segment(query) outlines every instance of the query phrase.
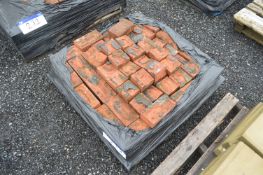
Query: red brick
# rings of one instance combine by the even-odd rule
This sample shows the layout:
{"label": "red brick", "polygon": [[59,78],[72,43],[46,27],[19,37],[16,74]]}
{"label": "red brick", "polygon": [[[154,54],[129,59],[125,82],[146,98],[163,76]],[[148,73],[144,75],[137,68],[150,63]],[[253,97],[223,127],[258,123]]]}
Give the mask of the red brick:
{"label": "red brick", "polygon": [[143,120],[139,119],[136,120],[136,121],[129,125],[129,128],[137,132],[143,131],[144,130],[149,129],[149,127]]}
{"label": "red brick", "polygon": [[74,71],[71,66],[70,66],[68,62],[66,62],[65,65],[69,72],[72,73]]}
{"label": "red brick", "polygon": [[92,45],[103,38],[102,34],[96,30],[93,31],[79,38],[74,41],[74,45],[80,49],[81,51],[85,51]]}
{"label": "red brick", "polygon": [[155,83],[159,81],[164,78],[167,74],[166,73],[166,69],[164,65],[163,65],[159,62],[155,60],[151,59],[150,59],[146,56],[144,56],[140,58],[135,61],[135,65],[136,64],[141,67],[147,70],[154,79],[155,81]]}
{"label": "red brick", "polygon": [[113,39],[110,40],[98,45],[97,47],[100,51],[109,56],[110,55],[115,51],[121,49],[121,46]]}
{"label": "red brick", "polygon": [[123,35],[127,35],[133,31],[134,26],[133,22],[130,21],[126,19],[121,19],[118,23],[112,26],[108,31],[110,35],[110,36],[114,38],[119,37]]}
{"label": "red brick", "polygon": [[81,55],[82,52],[80,51],[81,50],[76,47],[77,46],[72,46],[68,49],[67,54],[67,61],[70,60],[70,59]]}
{"label": "red brick", "polygon": [[176,71],[178,69],[179,69],[182,64],[181,63],[181,62],[176,59],[172,56],[169,55],[166,59],[162,60],[161,62],[166,68],[168,74],[170,75]]}
{"label": "red brick", "polygon": [[159,97],[163,95],[163,92],[154,86],[152,86],[150,87],[144,91],[144,93],[152,102],[156,101]]}
{"label": "red brick", "polygon": [[186,63],[188,64],[184,64],[182,67],[182,69],[186,72],[193,78],[195,78],[200,72],[200,66],[198,64],[192,63]]}
{"label": "red brick", "polygon": [[146,108],[152,104],[152,101],[143,94],[141,93],[136,96],[135,97],[129,104],[135,109],[137,113],[141,114]]}
{"label": "red brick", "polygon": [[76,72],[73,71],[71,74],[70,79],[71,79],[71,83],[74,88],[78,86],[83,83],[83,82]]}
{"label": "red brick", "polygon": [[130,75],[136,72],[141,68],[132,62],[130,60],[128,63],[124,65],[119,69],[122,73],[128,77],[130,77]]}
{"label": "red brick", "polygon": [[75,57],[69,60],[68,62],[71,67],[76,71],[79,69],[87,67],[91,67],[87,62],[87,60],[86,62],[82,56],[77,56],[79,57]]}
{"label": "red brick", "polygon": [[150,49],[158,47],[154,42],[154,41],[147,38],[145,38],[137,44],[146,52],[147,53],[148,53]]}
{"label": "red brick", "polygon": [[133,32],[136,34],[140,34],[144,36],[145,37],[146,37],[150,39],[154,39],[155,37],[155,33],[145,27],[139,26],[135,26]]}
{"label": "red brick", "polygon": [[124,65],[129,62],[130,58],[129,57],[126,53],[121,50],[116,50],[112,53],[113,54],[109,56],[109,60],[112,64],[118,68]]}
{"label": "red brick", "polygon": [[178,54],[188,61],[191,62],[195,62],[193,58],[188,54],[185,52],[181,52],[181,50]]}
{"label": "red brick", "polygon": [[158,83],[157,83],[156,87],[163,91],[165,94],[170,95],[180,88],[180,84],[167,77],[165,78]]}
{"label": "red brick", "polygon": [[114,113],[109,109],[107,105],[104,104],[102,105],[95,110],[104,118],[109,121],[113,122],[117,124],[122,125],[121,121],[120,121]]}
{"label": "red brick", "polygon": [[166,49],[162,48],[152,48],[154,49],[150,49],[148,54],[147,55],[151,58],[157,61],[160,61],[164,59],[168,56],[168,51]]}
{"label": "red brick", "polygon": [[152,128],[154,128],[167,114],[173,110],[176,105],[177,104],[168,97],[170,96],[164,95],[163,95],[145,110],[140,116],[142,120]]}
{"label": "red brick", "polygon": [[88,51],[82,53],[83,57],[85,58],[88,63],[95,67],[101,66],[101,65],[105,64],[107,60],[107,56],[101,52],[94,46],[90,48],[89,47]]}
{"label": "red brick", "polygon": [[128,77],[127,77],[117,69],[111,64],[108,61],[107,63],[97,68],[98,73],[105,79],[114,90],[116,89],[126,81],[128,80]]}
{"label": "red brick", "polygon": [[187,62],[189,61],[185,59],[185,58],[178,54],[177,54],[173,57],[182,63],[183,64],[189,63]]}
{"label": "red brick", "polygon": [[92,69],[88,68],[81,68],[77,70],[77,72],[78,74],[85,83],[94,94],[104,103],[106,103],[111,97],[116,95],[116,94],[110,86]]}
{"label": "red brick", "polygon": [[139,118],[139,116],[134,109],[119,96],[118,95],[116,96],[112,96],[112,97],[106,104],[110,109],[121,121],[124,125],[124,126],[128,126],[134,122]]}
{"label": "red brick", "polygon": [[191,84],[191,82],[190,82],[182,88],[177,91],[173,94],[172,94],[170,98],[177,103],[180,101],[183,96],[190,86]]}
{"label": "red brick", "polygon": [[116,38],[116,40],[118,43],[122,48],[123,49],[125,49],[135,44],[134,43],[131,39],[129,39],[131,38],[126,35],[125,35],[123,36],[122,36],[118,38]]}
{"label": "red brick", "polygon": [[160,48],[164,48],[166,46],[166,42],[162,40],[158,39],[160,38],[157,38],[153,39],[154,43]]}
{"label": "red brick", "polygon": [[140,88],[141,91],[143,91],[149,87],[153,84],[154,80],[148,72],[143,69],[141,69],[135,73],[131,75],[131,81]]}
{"label": "red brick", "polygon": [[132,60],[134,61],[135,60],[142,56],[145,52],[143,49],[138,46],[134,44],[133,46],[127,48],[125,51],[131,59]]}
{"label": "red brick", "polygon": [[172,46],[174,45],[170,44],[167,44],[165,47],[168,51],[171,56],[176,56],[178,53],[178,49]]}
{"label": "red brick", "polygon": [[104,32],[103,35],[103,40],[105,41],[109,41],[111,38],[109,34],[109,32]]}
{"label": "red brick", "polygon": [[190,82],[192,78],[183,70],[181,68],[179,69],[174,73],[170,75],[170,78],[174,81],[179,83],[180,84],[180,88],[181,87],[185,86],[188,82]]}
{"label": "red brick", "polygon": [[162,40],[169,44],[173,43],[173,41],[169,34],[167,34],[167,33],[163,31],[158,31],[160,32],[157,32],[156,36]]}
{"label": "red brick", "polygon": [[128,102],[134,98],[139,92],[140,94],[140,89],[136,86],[129,80],[128,80],[119,87],[116,90],[119,95],[127,102]]}
{"label": "red brick", "polygon": [[150,30],[155,33],[156,33],[161,30],[159,29],[161,28],[153,26],[149,25],[144,25],[144,27]]}
{"label": "red brick", "polygon": [[92,93],[84,84],[83,84],[79,85],[79,86],[75,88],[75,90],[78,94],[83,100],[85,103],[89,104],[92,108],[96,108],[100,106],[101,105],[99,101]]}

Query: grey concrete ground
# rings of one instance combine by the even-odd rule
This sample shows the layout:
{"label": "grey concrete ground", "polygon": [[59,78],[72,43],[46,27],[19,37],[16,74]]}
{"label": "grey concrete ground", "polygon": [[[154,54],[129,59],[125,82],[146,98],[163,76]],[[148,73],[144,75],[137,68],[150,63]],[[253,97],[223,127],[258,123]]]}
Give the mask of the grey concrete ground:
{"label": "grey concrete ground", "polygon": [[[36,174],[127,174],[123,167],[96,135],[66,101],[46,76],[51,67],[47,57],[25,64],[19,56],[3,36],[0,36],[0,117],[0,174],[21,174],[25,175]],[[216,60],[225,68],[224,74],[226,81],[216,93],[181,127],[133,169],[130,174],[150,174],[158,165],[173,149],[180,141],[227,92],[231,92],[239,98],[242,104],[251,107],[263,100],[263,47],[242,35],[233,31],[233,14],[252,0],[239,0],[228,9],[223,16],[215,17],[209,17],[196,9],[178,0],[129,0],[123,15],[140,10],[146,15],[164,22],[168,24],[178,32]]]}

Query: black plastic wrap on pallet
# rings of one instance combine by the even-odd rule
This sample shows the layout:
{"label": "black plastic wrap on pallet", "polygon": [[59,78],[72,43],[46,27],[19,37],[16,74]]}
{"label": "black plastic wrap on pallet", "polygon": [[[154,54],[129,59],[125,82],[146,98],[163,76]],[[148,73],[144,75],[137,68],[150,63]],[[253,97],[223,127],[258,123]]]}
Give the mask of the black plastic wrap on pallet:
{"label": "black plastic wrap on pallet", "polygon": [[169,33],[180,49],[189,53],[201,66],[201,72],[193,82],[191,86],[173,111],[168,114],[166,118],[161,121],[155,128],[146,130],[142,132],[136,132],[122,126],[118,126],[110,122],[105,120],[96,113],[94,109],[93,109],[83,102],[79,96],[75,92],[70,81],[70,73],[65,65],[67,48],[64,48],[57,53],[50,56],[51,66],[52,64],[51,70],[48,76],[50,79],[74,108],[83,118],[101,139],[110,149],[113,153],[128,170],[129,170],[146,156],[186,120],[212,95],[224,80],[224,79],[221,75],[223,68],[219,65],[207,55],[194,46],[165,24],[149,18],[140,13],[135,13],[126,17],[137,24],[147,24],[160,27],[163,30]]}
{"label": "black plastic wrap on pallet", "polygon": [[189,1],[193,4],[198,7],[202,10],[208,14],[215,16],[221,15],[226,8],[230,6],[230,5],[236,1],[237,0],[187,0]]}
{"label": "black plastic wrap on pallet", "polygon": [[[73,38],[77,36],[96,21],[104,16],[120,9],[126,5],[126,0],[66,0],[60,4],[50,5],[45,4],[43,0],[26,1],[20,0],[0,0],[0,27],[4,30],[8,37],[12,39],[14,45],[22,54],[26,60],[31,60],[51,50],[60,48],[64,45],[69,43]],[[17,25],[18,22],[27,17],[31,16],[37,12],[41,12],[46,19],[48,24],[25,35],[20,30]]]}

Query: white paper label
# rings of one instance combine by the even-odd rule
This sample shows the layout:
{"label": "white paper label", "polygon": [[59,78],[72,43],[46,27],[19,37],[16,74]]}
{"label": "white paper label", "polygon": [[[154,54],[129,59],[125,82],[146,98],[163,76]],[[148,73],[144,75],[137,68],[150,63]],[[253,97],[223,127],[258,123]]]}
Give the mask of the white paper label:
{"label": "white paper label", "polygon": [[41,12],[39,12],[31,16],[24,19],[17,23],[18,28],[19,27],[23,34],[27,34],[47,24],[47,22],[45,18]]}
{"label": "white paper label", "polygon": [[117,151],[118,152],[126,159],[126,154],[112,141],[103,131],[103,137],[106,138]]}

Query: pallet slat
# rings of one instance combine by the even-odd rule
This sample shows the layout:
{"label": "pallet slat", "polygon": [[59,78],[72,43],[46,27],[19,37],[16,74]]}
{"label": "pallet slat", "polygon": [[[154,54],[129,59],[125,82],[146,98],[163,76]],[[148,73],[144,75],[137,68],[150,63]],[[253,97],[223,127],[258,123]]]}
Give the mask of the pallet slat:
{"label": "pallet slat", "polygon": [[152,174],[153,175],[161,175],[165,174],[166,175],[175,174],[176,172],[185,162],[193,153],[203,142],[210,134],[224,119],[227,115],[233,108],[238,102],[239,100],[232,95],[233,94],[228,93],[207,115],[187,136],[172,152],[160,165]]}
{"label": "pallet slat", "polygon": [[188,172],[187,175],[193,175],[200,174],[202,170],[202,169],[206,168],[214,157],[215,157],[214,150],[217,147],[218,143],[222,142],[224,140],[225,136],[236,128],[236,127],[244,118],[248,113],[249,111],[250,110],[245,107],[243,107],[238,113],[235,117],[231,122],[217,138],[213,143],[201,157],[195,164]]}

